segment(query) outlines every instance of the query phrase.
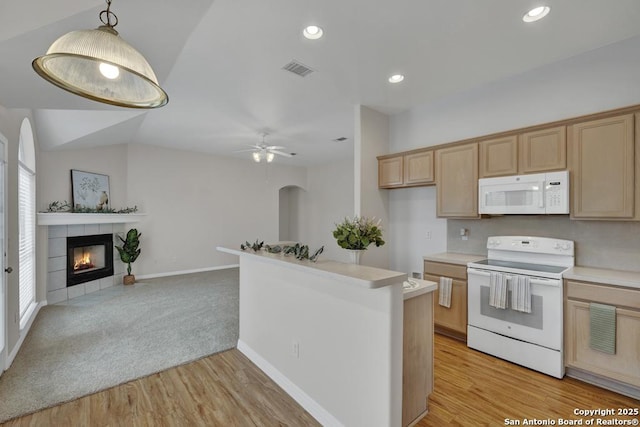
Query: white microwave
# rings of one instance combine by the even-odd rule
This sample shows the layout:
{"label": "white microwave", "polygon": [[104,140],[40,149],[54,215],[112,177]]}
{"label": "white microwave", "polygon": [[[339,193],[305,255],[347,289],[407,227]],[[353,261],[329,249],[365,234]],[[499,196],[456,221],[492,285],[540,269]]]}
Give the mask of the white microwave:
{"label": "white microwave", "polygon": [[479,179],[479,214],[569,214],[569,172],[565,171]]}

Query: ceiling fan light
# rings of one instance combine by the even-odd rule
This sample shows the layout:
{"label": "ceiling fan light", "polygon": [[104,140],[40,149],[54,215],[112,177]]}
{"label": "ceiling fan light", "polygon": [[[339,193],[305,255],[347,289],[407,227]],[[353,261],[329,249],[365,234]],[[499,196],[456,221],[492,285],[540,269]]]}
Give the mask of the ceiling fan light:
{"label": "ceiling fan light", "polygon": [[271,152],[267,152],[266,157],[267,162],[270,163],[274,160],[275,154]]}
{"label": "ceiling fan light", "polygon": [[253,160],[257,163],[259,163],[261,160],[261,156],[260,152],[253,152],[252,154]]}
{"label": "ceiling fan light", "polygon": [[166,105],[169,97],[160,86],[153,70],[143,55],[121,38],[113,27],[117,24],[117,19],[113,25],[108,22],[96,29],[72,31],[60,37],[50,46],[45,55],[33,60],[32,65],[35,71],[46,80],[59,87],[82,97],[113,105],[135,108],[154,108]]}

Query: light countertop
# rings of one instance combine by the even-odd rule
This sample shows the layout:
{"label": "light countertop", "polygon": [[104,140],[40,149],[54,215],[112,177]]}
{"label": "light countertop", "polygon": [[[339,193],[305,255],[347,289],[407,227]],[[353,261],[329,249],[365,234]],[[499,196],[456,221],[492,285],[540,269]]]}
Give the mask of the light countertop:
{"label": "light countertop", "polygon": [[233,249],[221,247],[216,247],[219,251],[235,255],[242,256],[255,257],[265,262],[281,264],[291,268],[340,280],[349,283],[373,289],[396,284],[400,284],[407,279],[407,274],[373,267],[339,262],[330,260],[323,260],[321,255],[319,260],[315,263],[307,260],[301,261],[292,256],[285,256],[282,254],[272,254],[261,250],[257,252],[250,250],[243,251],[238,249]]}
{"label": "light countertop", "polygon": [[405,300],[425,294],[436,290],[438,286],[436,282],[419,279],[415,278],[411,278],[410,280],[415,282],[419,285],[417,287],[409,289],[403,289],[403,299]]}
{"label": "light countertop", "polygon": [[468,262],[473,262],[481,260],[486,259],[486,255],[461,254],[459,253],[446,252],[442,253],[426,255],[422,258],[426,261],[439,262],[462,265],[466,266]]}
{"label": "light countertop", "polygon": [[563,273],[563,278],[565,279],[585,281],[610,285],[634,288],[640,289],[640,272],[635,272],[596,268],[575,266]]}

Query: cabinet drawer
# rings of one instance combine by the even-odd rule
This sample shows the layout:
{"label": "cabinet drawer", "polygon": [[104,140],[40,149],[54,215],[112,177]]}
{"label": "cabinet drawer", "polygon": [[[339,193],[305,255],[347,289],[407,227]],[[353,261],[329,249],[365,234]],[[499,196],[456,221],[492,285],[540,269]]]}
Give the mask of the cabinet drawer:
{"label": "cabinet drawer", "polygon": [[584,282],[579,282],[570,280],[566,280],[566,294],[568,299],[575,299],[595,302],[612,305],[619,307],[628,307],[640,310],[640,289],[623,288],[611,286],[606,286]]}
{"label": "cabinet drawer", "polygon": [[[434,276],[441,276],[460,279],[465,280],[467,279],[467,267],[462,265],[457,265],[437,262],[425,261],[424,264],[424,273]],[[439,277],[435,280],[437,284],[439,281]]]}

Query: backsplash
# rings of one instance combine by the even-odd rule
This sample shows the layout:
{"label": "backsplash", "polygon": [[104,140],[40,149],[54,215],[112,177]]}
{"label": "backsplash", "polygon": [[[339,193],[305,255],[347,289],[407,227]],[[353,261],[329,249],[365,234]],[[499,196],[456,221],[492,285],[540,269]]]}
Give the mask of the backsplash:
{"label": "backsplash", "polygon": [[[534,236],[573,240],[575,244],[576,265],[580,266],[633,271],[640,272],[640,222],[604,221],[582,221],[570,220],[568,216],[549,216],[539,215],[525,216],[508,216],[485,218],[478,220],[447,220],[447,251],[459,253],[486,255],[486,243],[488,237],[502,235]],[[468,229],[468,240],[461,240],[460,228]]]}

